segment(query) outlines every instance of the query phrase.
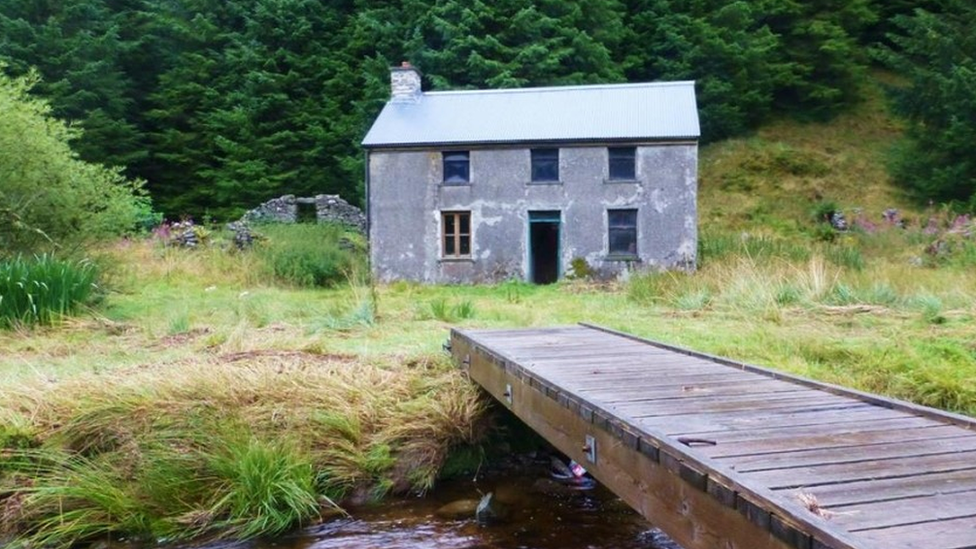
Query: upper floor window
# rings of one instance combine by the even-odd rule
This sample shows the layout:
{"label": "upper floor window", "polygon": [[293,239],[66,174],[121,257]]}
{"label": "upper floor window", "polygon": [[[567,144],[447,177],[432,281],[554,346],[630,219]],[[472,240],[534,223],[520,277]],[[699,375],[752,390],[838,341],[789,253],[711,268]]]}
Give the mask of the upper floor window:
{"label": "upper floor window", "polygon": [[608,147],[609,167],[609,180],[627,180],[632,181],[636,179],[636,147]]}
{"label": "upper floor window", "polygon": [[637,209],[610,209],[608,213],[608,255],[637,257]]}
{"label": "upper floor window", "polygon": [[467,211],[460,212],[442,212],[442,227],[443,259],[458,259],[471,257],[471,214]]}
{"label": "upper floor window", "polygon": [[469,151],[451,151],[442,153],[443,161],[443,182],[450,184],[461,184],[470,182],[470,164]]}
{"label": "upper floor window", "polygon": [[555,148],[541,148],[539,149],[531,149],[531,182],[559,182],[559,149]]}

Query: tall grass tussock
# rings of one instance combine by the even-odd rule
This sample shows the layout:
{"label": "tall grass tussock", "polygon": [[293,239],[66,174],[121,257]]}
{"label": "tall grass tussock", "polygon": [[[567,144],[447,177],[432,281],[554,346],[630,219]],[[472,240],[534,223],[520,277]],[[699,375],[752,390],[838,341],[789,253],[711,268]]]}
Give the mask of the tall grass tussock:
{"label": "tall grass tussock", "polygon": [[86,260],[62,260],[51,255],[46,254],[30,257],[18,256],[0,260],[0,329],[37,324],[51,325],[74,313],[95,296],[97,271],[93,263]]}

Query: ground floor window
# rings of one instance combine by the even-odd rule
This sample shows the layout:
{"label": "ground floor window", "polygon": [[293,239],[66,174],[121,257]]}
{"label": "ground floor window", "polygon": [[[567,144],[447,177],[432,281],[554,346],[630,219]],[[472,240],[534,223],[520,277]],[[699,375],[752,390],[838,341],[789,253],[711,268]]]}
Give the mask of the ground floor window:
{"label": "ground floor window", "polygon": [[637,257],[637,209],[613,209],[608,211],[608,249],[609,255]]}
{"label": "ground floor window", "polygon": [[471,223],[470,212],[442,212],[443,250],[443,257],[447,259],[453,259],[466,258],[470,257],[471,251]]}

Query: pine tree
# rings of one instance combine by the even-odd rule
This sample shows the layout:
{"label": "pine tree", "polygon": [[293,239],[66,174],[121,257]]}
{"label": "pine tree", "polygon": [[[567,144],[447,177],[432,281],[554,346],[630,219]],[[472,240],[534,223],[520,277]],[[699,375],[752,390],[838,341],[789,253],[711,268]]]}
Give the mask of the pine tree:
{"label": "pine tree", "polygon": [[976,163],[971,150],[976,140],[976,36],[972,31],[976,23],[976,8],[969,2],[951,1],[941,15],[919,10],[912,15],[897,16],[894,21],[900,32],[888,34],[893,46],[882,50],[880,56],[889,66],[908,78],[909,86],[892,89],[896,108],[909,121],[908,140],[897,156],[893,167],[896,178],[923,199],[930,200],[968,202],[968,209],[976,211]]}
{"label": "pine tree", "polygon": [[21,76],[35,67],[42,78],[33,92],[50,100],[56,116],[85,128],[86,138],[74,144],[75,149],[87,160],[115,166],[127,166],[140,160],[145,154],[140,132],[134,122],[134,104],[129,95],[129,81],[121,63],[125,49],[114,14],[102,0],[87,0],[83,2],[37,2],[33,0],[7,0],[0,5],[0,54],[8,64],[8,73]]}
{"label": "pine tree", "polygon": [[696,80],[703,136],[706,141],[735,135],[758,124],[772,111],[774,94],[790,80],[791,63],[783,56],[781,42],[762,21],[763,11],[745,1],[698,0],[691,2],[674,2],[670,0],[641,0],[630,6],[640,14],[631,20],[636,43],[647,44],[644,59],[631,53],[628,78],[646,80]]}
{"label": "pine tree", "polygon": [[[440,0],[430,7],[420,0],[404,0],[406,13],[421,13],[407,47],[408,57],[421,67],[435,89],[474,87],[499,88],[622,81],[623,73],[612,60],[610,49],[593,36],[609,37],[622,27],[622,10],[617,2],[609,0],[570,1],[548,0],[504,0],[496,2]],[[602,19],[588,19],[598,13]]]}
{"label": "pine tree", "polygon": [[761,21],[775,34],[780,37],[782,54],[791,65],[792,79],[776,93],[777,106],[784,111],[802,112],[811,117],[827,117],[856,102],[858,95],[858,82],[863,78],[868,56],[858,41],[864,30],[877,20],[877,14],[871,0],[763,0],[756,3],[756,8],[765,14]]}

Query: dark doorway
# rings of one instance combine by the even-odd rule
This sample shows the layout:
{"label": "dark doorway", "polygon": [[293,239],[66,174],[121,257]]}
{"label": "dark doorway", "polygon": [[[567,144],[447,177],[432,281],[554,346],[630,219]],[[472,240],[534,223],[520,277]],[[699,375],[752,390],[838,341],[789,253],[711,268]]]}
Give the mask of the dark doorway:
{"label": "dark doorway", "polygon": [[533,283],[540,284],[549,284],[557,281],[559,274],[560,215],[559,211],[542,211],[540,212],[529,212],[529,240],[530,278]]}

